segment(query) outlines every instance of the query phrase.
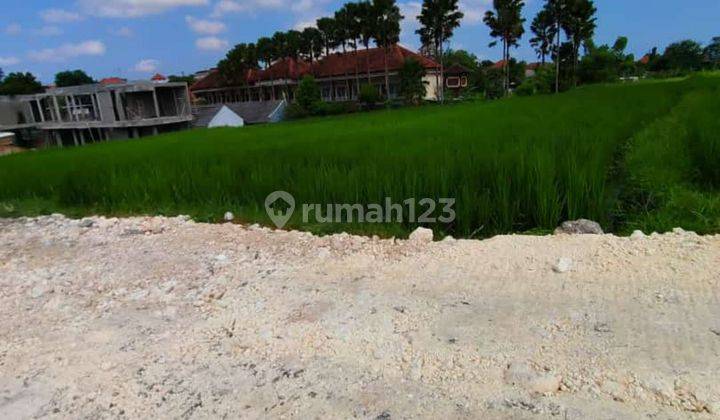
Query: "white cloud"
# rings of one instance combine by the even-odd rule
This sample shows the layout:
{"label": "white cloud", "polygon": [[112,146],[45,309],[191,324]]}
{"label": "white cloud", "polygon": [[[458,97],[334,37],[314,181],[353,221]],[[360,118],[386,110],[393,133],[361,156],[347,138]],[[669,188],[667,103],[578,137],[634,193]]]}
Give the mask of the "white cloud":
{"label": "white cloud", "polygon": [[35,32],[37,35],[44,36],[58,36],[63,34],[63,30],[60,28],[56,26],[50,25],[42,27]]}
{"label": "white cloud", "polygon": [[81,17],[79,13],[67,11],[62,9],[47,9],[40,12],[40,16],[45,22],[50,23],[62,23],[75,22],[81,20]]}
{"label": "white cloud", "polygon": [[198,49],[208,51],[216,51],[223,50],[228,48],[229,44],[227,40],[220,39],[216,37],[204,37],[197,40],[195,44]]}
{"label": "white cloud", "polygon": [[483,23],[483,20],[485,13],[489,8],[491,4],[491,0],[464,0],[459,3],[459,8],[465,14],[462,24],[467,25],[475,25]]}
{"label": "white cloud", "polygon": [[226,31],[228,29],[224,23],[217,21],[198,19],[190,16],[186,16],[186,21],[191,30],[197,33],[201,34],[212,35],[216,35]]}
{"label": "white cloud", "polygon": [[194,6],[201,6],[209,4],[209,0],[78,0],[80,6],[85,13],[95,16],[117,18],[131,18],[162,13],[179,7]]}
{"label": "white cloud", "polygon": [[294,25],[294,29],[297,30],[301,31],[307,28],[315,28],[317,23],[317,18],[313,18],[315,19],[311,19],[303,20],[298,22]]}
{"label": "white cloud", "polygon": [[401,41],[412,48],[416,48],[419,43],[418,35],[414,32],[420,27],[417,17],[420,13],[422,8],[422,4],[416,0],[411,2],[398,4],[399,7],[404,18],[401,23]]}
{"label": "white cloud", "polygon": [[113,35],[121,37],[129,38],[134,36],[134,32],[130,28],[125,26],[126,27],[121,27],[116,29],[114,28],[109,30],[109,32]]}
{"label": "white cloud", "polygon": [[133,69],[135,72],[146,73],[152,73],[157,72],[160,65],[160,61],[153,59],[145,59],[138,62]]}
{"label": "white cloud", "polygon": [[20,63],[20,60],[16,57],[0,57],[0,66],[11,66],[16,65]]}
{"label": "white cloud", "polygon": [[330,3],[331,0],[220,0],[215,4],[212,15],[214,17],[221,17],[227,14],[236,13],[254,13],[260,11],[285,11],[289,10],[295,13],[306,15],[314,14],[318,14],[323,10],[320,10],[323,5]]}
{"label": "white cloud", "polygon": [[4,32],[9,35],[19,35],[22,31],[22,26],[16,23],[11,23],[5,27]]}
{"label": "white cloud", "polygon": [[105,54],[106,50],[105,44],[100,41],[92,40],[74,44],[65,44],[56,48],[51,48],[29,52],[28,55],[32,60],[42,62],[60,62],[65,60],[82,56],[100,56]]}

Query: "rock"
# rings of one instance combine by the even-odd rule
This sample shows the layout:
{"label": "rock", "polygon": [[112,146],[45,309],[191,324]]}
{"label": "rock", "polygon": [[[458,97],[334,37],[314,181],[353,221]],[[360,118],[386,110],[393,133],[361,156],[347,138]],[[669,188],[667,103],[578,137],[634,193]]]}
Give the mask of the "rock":
{"label": "rock", "polygon": [[639,230],[635,230],[630,237],[631,240],[639,240],[644,239],[647,237],[643,232]]}
{"label": "rock", "polygon": [[416,229],[409,237],[409,241],[413,243],[420,244],[427,244],[432,243],[434,238],[434,232],[430,229],[420,227]]}
{"label": "rock", "polygon": [[79,222],[79,226],[82,228],[90,228],[94,226],[94,222],[92,219],[86,218],[84,219],[83,219]]}
{"label": "rock", "polygon": [[587,234],[600,235],[604,234],[604,232],[599,224],[596,222],[584,219],[580,219],[575,221],[567,221],[562,223],[561,226],[556,229],[555,233],[556,235],[565,234],[577,235],[580,234]]}
{"label": "rock", "polygon": [[558,261],[553,267],[553,271],[560,274],[569,272],[572,268],[573,267],[573,263],[572,259],[565,257],[561,257]]}
{"label": "rock", "polygon": [[234,214],[231,212],[226,212],[224,216],[224,220],[227,222],[232,222],[235,218]]}

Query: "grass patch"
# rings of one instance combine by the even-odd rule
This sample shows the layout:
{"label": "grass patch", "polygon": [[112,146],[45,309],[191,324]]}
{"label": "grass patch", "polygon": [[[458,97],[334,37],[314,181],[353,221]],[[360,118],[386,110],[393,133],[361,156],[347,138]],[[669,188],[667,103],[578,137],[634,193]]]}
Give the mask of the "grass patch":
{"label": "grass patch", "polygon": [[[60,212],[76,215],[189,214],[199,220],[217,221],[230,209],[243,221],[270,224],[263,207],[266,195],[279,189],[291,192],[299,203],[383,203],[387,196],[397,203],[409,198],[456,198],[457,219],[453,224],[429,226],[439,233],[463,237],[483,237],[501,233],[551,230],[562,221],[582,217],[597,220],[608,230],[621,230],[652,223],[649,218],[641,222],[637,214],[650,214],[639,205],[645,197],[637,191],[653,195],[654,169],[640,165],[644,155],[653,155],[649,131],[676,130],[676,124],[685,128],[694,146],[686,151],[693,164],[715,149],[711,112],[685,125],[687,114],[678,114],[677,107],[696,108],[689,97],[717,88],[717,78],[702,77],[681,81],[586,87],[563,95],[525,98],[377,112],[238,129],[193,130],[136,141],[116,142],[63,150],[48,150],[0,158],[0,202],[13,204],[13,212],[5,212],[0,205],[0,216]],[[385,235],[404,235],[418,226],[410,223],[379,225],[303,224],[298,211],[288,226],[323,233],[343,231]],[[717,186],[712,161],[707,161],[696,178]],[[624,152],[637,148],[632,157]]]}

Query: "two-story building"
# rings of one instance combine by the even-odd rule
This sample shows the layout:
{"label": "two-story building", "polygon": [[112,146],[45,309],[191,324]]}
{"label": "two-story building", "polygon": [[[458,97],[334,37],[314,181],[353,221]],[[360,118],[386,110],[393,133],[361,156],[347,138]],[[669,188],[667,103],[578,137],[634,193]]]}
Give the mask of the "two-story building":
{"label": "two-story building", "polygon": [[50,89],[43,93],[0,98],[0,131],[14,132],[24,144],[38,145],[43,143],[60,146],[79,145],[93,142],[132,138],[189,128],[193,118],[188,88],[185,83],[124,82],[118,79],[116,83],[103,83]]}

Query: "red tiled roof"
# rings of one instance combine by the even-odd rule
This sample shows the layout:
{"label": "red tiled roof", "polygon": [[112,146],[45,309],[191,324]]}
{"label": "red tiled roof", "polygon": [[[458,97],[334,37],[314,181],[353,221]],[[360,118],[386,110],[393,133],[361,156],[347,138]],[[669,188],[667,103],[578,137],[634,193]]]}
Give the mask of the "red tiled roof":
{"label": "red tiled roof", "polygon": [[639,61],[640,64],[647,64],[650,62],[651,58],[652,57],[648,54],[644,55]]}
{"label": "red tiled roof", "polygon": [[501,60],[493,64],[492,68],[497,69],[502,69],[506,67],[507,63],[507,61],[505,60]]}
{"label": "red tiled roof", "polygon": [[455,64],[453,65],[444,69],[444,71],[446,75],[459,75],[469,73],[471,72],[471,70],[464,66],[460,64]]}
{"label": "red tiled roof", "polygon": [[538,62],[533,62],[535,63],[531,63],[527,64],[526,69],[529,70],[538,70],[542,65],[542,63]]}
{"label": "red tiled roof", "polygon": [[167,80],[167,77],[164,76],[158,73],[157,73],[150,79],[153,81],[162,81]]}
{"label": "red tiled roof", "polygon": [[[359,74],[366,74],[369,68],[371,73],[377,73],[384,72],[384,51],[380,48],[372,48],[368,50],[362,49],[358,50],[357,57],[352,50],[344,54],[334,53],[311,64],[302,60],[288,59],[281,60],[275,63],[266,70],[251,70],[245,79],[251,84],[260,81],[287,79],[296,80],[307,74],[311,74],[318,78],[324,78],[355,74],[356,66]],[[388,52],[388,69],[393,72],[401,68],[407,58],[413,58],[420,62],[427,70],[439,69],[439,65],[435,61],[411,51],[401,46],[397,45],[390,48]],[[213,71],[206,77],[198,81],[190,87],[191,91],[195,91],[219,88],[227,86],[219,72]]]}
{"label": "red tiled roof", "polygon": [[101,80],[99,83],[102,85],[109,85],[122,84],[126,83],[126,80],[121,78],[115,77],[109,77],[111,78],[106,78]]}

